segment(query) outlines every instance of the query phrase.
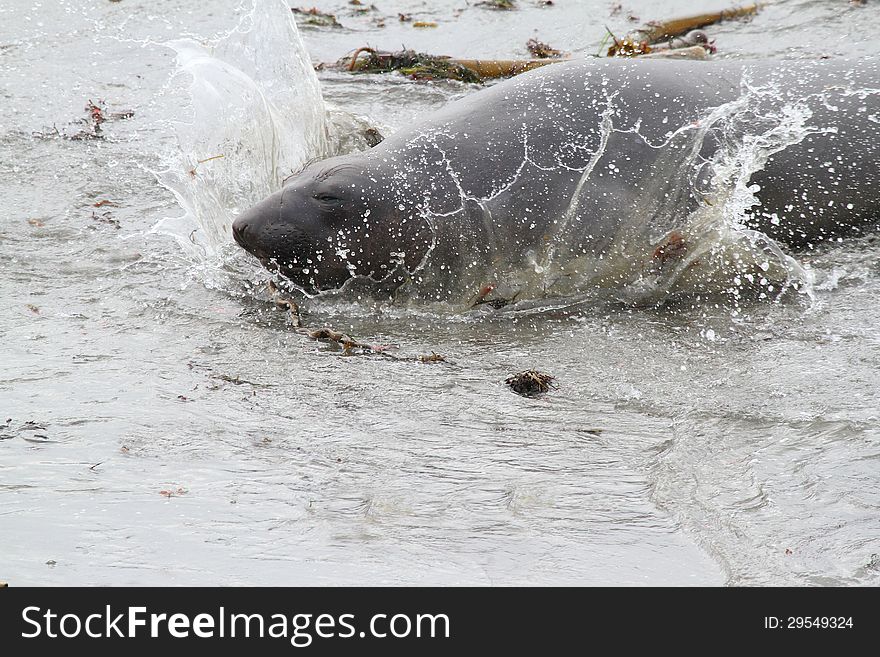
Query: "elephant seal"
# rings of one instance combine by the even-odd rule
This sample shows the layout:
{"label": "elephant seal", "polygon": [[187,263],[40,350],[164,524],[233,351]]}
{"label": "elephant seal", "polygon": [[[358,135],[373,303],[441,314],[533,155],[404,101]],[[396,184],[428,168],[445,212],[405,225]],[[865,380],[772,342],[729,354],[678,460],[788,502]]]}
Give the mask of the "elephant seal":
{"label": "elephant seal", "polygon": [[348,287],[356,280],[386,291],[405,289],[418,298],[460,301],[484,284],[499,282],[526,294],[566,293],[594,286],[643,291],[647,298],[686,287],[706,288],[714,281],[723,289],[754,287],[777,291],[799,269],[790,249],[812,248],[880,220],[880,64],[879,60],[707,62],[608,59],[552,64],[466,96],[367,151],[318,161],[291,178],[284,187],[238,217],[231,228],[236,242],[310,295]]}

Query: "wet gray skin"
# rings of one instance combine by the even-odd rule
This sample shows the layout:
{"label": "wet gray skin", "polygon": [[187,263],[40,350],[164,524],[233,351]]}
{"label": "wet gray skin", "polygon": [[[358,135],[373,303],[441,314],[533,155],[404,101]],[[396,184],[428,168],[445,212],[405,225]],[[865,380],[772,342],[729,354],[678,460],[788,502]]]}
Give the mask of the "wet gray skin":
{"label": "wet gray skin", "polygon": [[[649,249],[709,197],[711,162],[721,148],[740,148],[749,138],[777,139],[783,108],[795,107],[805,114],[804,134],[770,148],[769,160],[747,182],[760,188],[747,225],[791,247],[811,247],[874,222],[880,210],[880,141],[875,117],[880,109],[878,61],[758,62],[584,61],[542,68],[454,102],[422,122],[401,131],[369,151],[315,163],[291,178],[285,187],[239,217],[232,226],[236,242],[310,292],[337,288],[354,275],[398,285],[421,266],[429,250],[433,261],[446,264],[445,277],[432,288],[432,297],[444,300],[466,281],[492,280],[494,264],[534,261],[561,266],[579,259],[579,275],[598,275],[602,259],[619,240],[633,240]],[[734,114],[724,110],[739,102]]]}

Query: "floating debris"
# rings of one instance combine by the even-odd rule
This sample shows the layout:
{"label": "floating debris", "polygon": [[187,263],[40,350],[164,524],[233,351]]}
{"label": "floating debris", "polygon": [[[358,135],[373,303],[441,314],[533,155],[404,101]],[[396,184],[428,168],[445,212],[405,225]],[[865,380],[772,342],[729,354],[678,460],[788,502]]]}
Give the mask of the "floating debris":
{"label": "floating debris", "polygon": [[159,491],[159,494],[164,496],[169,499],[172,497],[181,495],[186,494],[189,490],[180,487],[175,490],[163,490]]}
{"label": "floating debris", "polygon": [[197,161],[195,165],[187,172],[191,177],[195,177],[197,174],[197,169],[199,165],[218,159],[224,158],[226,156],[223,154],[217,155],[202,159]]}
{"label": "floating debris", "polygon": [[269,281],[268,286],[269,293],[271,294],[276,308],[288,311],[288,322],[296,328],[301,328],[303,325],[298,304],[288,295],[279,289],[274,282]]}
{"label": "floating debris", "polygon": [[[715,47],[699,29],[704,27],[728,20],[748,18],[758,13],[762,6],[761,2],[712,13],[701,14],[663,21],[652,21],[619,39],[608,30],[608,34],[613,38],[613,45],[608,49],[607,57],[619,56],[629,57],[647,54],[656,50],[686,48],[700,45],[710,52],[715,53]],[[676,37],[681,37],[687,35],[682,41],[676,41]]]}
{"label": "floating debris", "polygon": [[51,131],[34,131],[31,133],[34,138],[43,139],[50,139],[67,138],[58,129],[56,125],[53,124]]}
{"label": "floating debris", "polygon": [[503,60],[479,60],[455,59],[448,56],[437,56],[410,50],[405,50],[392,52],[380,51],[367,47],[361,47],[332,66],[336,68],[359,73],[382,73],[397,71],[413,79],[420,80],[450,79],[468,83],[480,83],[488,79],[510,77],[532,69],[562,60],[557,59]]}
{"label": "floating debris", "polygon": [[362,134],[369,147],[371,148],[379,144],[384,140],[384,136],[380,133],[378,129],[371,127],[364,130]]}
{"label": "floating debris", "polygon": [[[375,355],[398,361],[406,361],[426,363],[448,363],[445,356],[432,351],[430,355],[400,356],[389,352],[399,347],[394,344],[369,344],[356,339],[345,333],[326,326],[315,329],[304,327],[299,307],[291,297],[280,289],[274,282],[270,281],[267,285],[268,291],[272,297],[272,302],[277,308],[288,310],[290,323],[295,325],[296,332],[312,340],[333,345],[342,350],[342,354],[346,356],[357,355]],[[215,374],[211,377],[235,384],[249,384],[253,386],[269,387],[264,384],[258,384],[235,377]],[[191,401],[180,395],[181,400]]]}
{"label": "floating debris", "polygon": [[99,223],[103,223],[111,226],[117,229],[121,229],[120,222],[116,219],[112,217],[111,213],[107,211],[99,213],[92,211],[91,216],[92,220]]}
{"label": "floating debris", "polygon": [[564,57],[557,59],[538,59],[516,60],[487,60],[453,59],[452,61],[471,70],[483,80],[511,77],[536,68],[557,62],[564,61]]}
{"label": "floating debris", "polygon": [[472,299],[470,305],[471,309],[475,308],[481,305],[487,305],[492,308],[499,309],[504,307],[514,302],[519,294],[519,290],[511,297],[503,297],[497,296],[492,298],[488,298],[490,294],[496,290],[496,284],[489,284],[482,287],[476,295]]}
{"label": "floating debris", "polygon": [[666,39],[670,39],[707,26],[730,20],[749,18],[757,14],[763,5],[758,3],[748,5],[710,13],[696,15],[664,21],[652,21],[635,31],[641,34],[643,39],[651,43],[657,43]]}
{"label": "floating debris", "polygon": [[90,99],[85,109],[89,114],[92,121],[95,125],[97,127],[106,121],[104,115],[103,108],[95,104]]}
{"label": "floating debris", "polygon": [[235,377],[228,375],[214,373],[216,374],[211,374],[211,378],[216,379],[237,385],[248,385],[256,387],[270,387],[265,384],[260,384],[249,381],[236,376]]}
{"label": "floating debris", "polygon": [[85,123],[86,127],[72,134],[61,134],[54,125],[52,133],[34,133],[34,135],[42,138],[51,137],[62,137],[73,141],[103,139],[103,130],[101,126],[107,121],[128,119],[134,117],[134,111],[130,110],[108,113],[103,105],[104,101],[94,102],[90,99],[85,107],[87,118],[77,122]]}
{"label": "floating debris", "polygon": [[525,397],[531,397],[546,393],[552,388],[556,387],[554,382],[556,378],[551,375],[534,370],[528,370],[513,375],[507,378],[505,382],[515,393]]}
{"label": "floating debris", "polygon": [[608,49],[607,56],[612,57],[622,57],[645,56],[690,59],[703,59],[707,54],[714,54],[717,50],[714,42],[710,42],[707,35],[702,30],[694,30],[683,36],[656,43],[650,43],[646,40],[635,41],[632,34],[619,40],[609,32],[613,43]]}
{"label": "floating debris", "polygon": [[405,50],[394,52],[382,52],[365,47],[357,49],[350,58],[339,60],[337,67],[346,67],[350,71],[361,73],[380,73],[397,71],[413,79],[426,80],[448,79],[471,83],[478,83],[482,81],[481,77],[472,70],[445,56],[435,56],[410,50]]}
{"label": "floating debris", "polygon": [[88,118],[84,121],[87,125],[87,127],[71,135],[64,135],[64,138],[75,141],[82,140],[88,140],[103,139],[103,132],[101,126],[106,120],[101,106],[94,104],[90,99],[85,109],[88,114]]}
{"label": "floating debris", "polygon": [[567,56],[567,54],[544,43],[535,38],[530,38],[526,44],[526,48],[533,57],[540,59],[557,59]]}
{"label": "floating debris", "polygon": [[512,10],[516,9],[516,5],[515,0],[481,0],[474,5],[496,10]]}
{"label": "floating debris", "polygon": [[117,112],[111,112],[108,116],[108,120],[126,120],[134,117],[135,114],[133,110],[125,110]]}
{"label": "floating debris", "polygon": [[612,33],[609,30],[608,33],[611,37],[613,42],[607,52],[607,57],[634,57],[650,53],[652,49],[646,40],[635,40],[629,36],[619,39]]}
{"label": "floating debris", "polygon": [[671,260],[679,260],[684,256],[687,251],[687,244],[682,234],[677,231],[672,231],[653,251],[652,257],[660,266]]}
{"label": "floating debris", "polygon": [[378,11],[378,8],[372,4],[368,5],[364,5],[364,3],[359,0],[350,0],[348,4],[351,6],[350,12],[354,14],[365,14],[369,12]]}
{"label": "floating debris", "polygon": [[338,21],[335,15],[329,13],[321,12],[318,8],[314,7],[309,9],[299,8],[291,8],[292,12],[296,15],[297,19],[301,24],[319,27],[341,28],[342,26]]}
{"label": "floating debris", "polygon": [[363,353],[383,354],[389,349],[395,348],[391,345],[371,345],[360,342],[345,334],[328,327],[324,327],[314,330],[304,329],[300,329],[299,332],[314,340],[326,343],[334,344],[340,347],[345,355],[353,355],[356,351]]}
{"label": "floating debris", "polygon": [[472,308],[483,303],[486,303],[486,297],[494,291],[496,287],[494,283],[490,283],[481,287],[477,294],[472,299],[470,304]]}

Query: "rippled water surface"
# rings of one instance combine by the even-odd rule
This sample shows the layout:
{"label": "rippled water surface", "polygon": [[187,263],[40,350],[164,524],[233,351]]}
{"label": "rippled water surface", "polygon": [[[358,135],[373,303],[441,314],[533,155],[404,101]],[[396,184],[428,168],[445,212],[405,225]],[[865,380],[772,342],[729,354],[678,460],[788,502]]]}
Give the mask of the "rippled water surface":
{"label": "rippled water surface", "polygon": [[[711,302],[649,309],[585,302],[564,309],[462,312],[341,300],[310,307],[309,325],[329,324],[373,344],[397,343],[401,356],[443,353],[446,364],[342,354],[294,332],[263,290],[268,275],[228,237],[228,218],[269,191],[281,176],[315,155],[358,147],[351,136],[363,122],[390,132],[474,89],[455,83],[414,83],[397,76],[362,77],[324,70],[312,79],[308,62],[331,62],[363,44],[475,57],[521,57],[531,35],[581,55],[597,53],[606,25],[621,33],[639,21],[694,13],[694,2],[627,2],[617,14],[608,2],[558,0],[549,8],[524,0],[516,12],[495,12],[454,0],[376,0],[377,10],[359,14],[343,0],[309,2],[337,14],[343,28],[300,27],[304,51],[279,4],[140,0],[43,3],[7,0],[0,9],[0,386],[0,579],[17,584],[465,584],[878,585],[880,569],[880,238],[870,235],[797,258],[812,277],[812,297],[731,308]],[[775,2],[749,23],[727,23],[708,29],[722,56],[768,58],[873,53],[880,28],[880,9],[825,0]],[[555,374],[559,388],[539,400],[517,397],[504,386],[505,376],[531,367]],[[135,112],[102,124],[102,139],[76,140],[88,101],[104,102],[105,112]],[[399,11],[439,25],[423,31],[397,19]]]}

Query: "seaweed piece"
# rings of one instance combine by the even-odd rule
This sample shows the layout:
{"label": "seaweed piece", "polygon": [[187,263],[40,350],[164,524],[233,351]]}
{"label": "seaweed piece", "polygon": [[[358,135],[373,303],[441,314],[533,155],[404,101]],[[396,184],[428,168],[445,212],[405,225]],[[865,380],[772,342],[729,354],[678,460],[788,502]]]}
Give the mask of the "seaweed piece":
{"label": "seaweed piece", "polygon": [[296,328],[303,327],[299,306],[290,296],[284,293],[274,284],[271,280],[268,284],[268,290],[272,297],[276,308],[288,311],[288,322]]}
{"label": "seaweed piece", "polygon": [[699,29],[722,21],[749,18],[757,13],[762,7],[763,3],[755,3],[741,7],[735,7],[717,12],[707,13],[661,21],[652,21],[631,32],[621,39],[617,38],[608,30],[614,42],[608,51],[607,56],[637,56],[665,47],[657,45],[663,42],[669,42],[668,48],[680,48],[701,45],[711,52],[715,51],[715,46],[706,39],[674,46],[672,40],[687,34],[693,40],[706,36]]}
{"label": "seaweed piece", "polygon": [[488,298],[490,294],[496,290],[496,285],[491,283],[482,287],[476,295],[472,298],[470,307],[472,309],[482,305],[487,305],[494,309],[500,309],[514,302],[519,294],[519,290],[510,297],[503,297],[497,296],[492,298]]}
{"label": "seaweed piece", "polygon": [[[372,73],[398,71],[414,79],[425,80],[450,79],[468,83],[478,83],[482,81],[479,75],[470,69],[444,56],[435,56],[410,50],[405,50],[394,52],[381,52],[371,48],[364,47],[356,50],[347,62],[348,70],[361,73]],[[338,65],[346,65],[345,60],[341,60]]]}
{"label": "seaweed piece", "polygon": [[322,12],[316,7],[308,9],[300,8],[291,8],[292,11],[303,25],[309,25],[319,27],[341,28],[342,26],[338,21],[335,15],[328,13]]}
{"label": "seaweed piece", "polygon": [[538,59],[516,60],[480,60],[456,59],[452,61],[473,71],[483,80],[508,77],[512,77],[519,74],[539,67],[558,62],[565,61],[563,57],[558,59]]}
{"label": "seaweed piece", "polygon": [[108,211],[98,213],[92,210],[91,215],[92,220],[99,223],[103,223],[111,226],[116,229],[121,229],[120,223],[117,219],[113,218],[112,214]]}
{"label": "seaweed piece", "polygon": [[379,130],[373,127],[370,127],[363,131],[362,135],[370,148],[374,147],[383,141],[384,137]]}
{"label": "seaweed piece", "polygon": [[207,162],[215,160],[224,158],[225,157],[224,153],[199,160],[197,161],[195,166],[191,169],[188,172],[191,177],[195,177],[197,174],[196,170],[198,166]]}
{"label": "seaweed piece", "polygon": [[[608,34],[614,42],[608,49],[607,56],[628,57],[649,55],[667,57],[675,57],[696,59],[704,57],[706,53],[712,54],[717,51],[714,41],[710,41],[706,33],[700,30],[693,30],[686,35],[652,43],[644,39],[636,42],[635,38],[639,33],[633,33],[621,39],[616,38],[609,30]],[[703,51],[698,53],[697,48]]]}
{"label": "seaweed piece", "polygon": [[672,231],[654,250],[652,257],[660,266],[671,260],[679,260],[684,256],[687,251],[687,244],[683,235],[677,231]]}
{"label": "seaweed piece", "polygon": [[532,56],[538,59],[557,59],[566,56],[566,53],[554,48],[547,44],[542,42],[535,38],[530,38],[526,44],[526,48]]}
{"label": "seaweed piece", "polygon": [[100,104],[96,104],[89,100],[84,110],[88,113],[88,118],[82,121],[86,123],[86,128],[71,135],[64,135],[64,138],[75,141],[101,139],[104,137],[101,126],[106,121],[103,108]]}
{"label": "seaweed piece", "polygon": [[527,370],[513,375],[507,378],[505,382],[515,393],[525,397],[533,397],[547,392],[552,388],[556,388],[555,378],[551,375],[534,370]]}
{"label": "seaweed piece", "polygon": [[619,40],[609,29],[608,33],[611,37],[613,41],[612,45],[608,48],[607,57],[633,57],[650,53],[653,50],[647,40],[639,40],[635,39],[631,36],[626,36]]}
{"label": "seaweed piece", "polygon": [[[344,356],[359,355],[375,355],[398,361],[408,361],[426,363],[447,363],[445,356],[432,351],[430,355],[406,356],[399,356],[389,352],[389,350],[396,349],[397,345],[382,344],[378,345],[367,344],[356,339],[347,334],[327,326],[314,329],[304,327],[302,321],[299,307],[291,297],[280,289],[275,283],[270,281],[267,286],[268,291],[272,297],[272,301],[277,308],[288,310],[290,323],[294,325],[296,332],[312,340],[333,345],[341,349]],[[236,384],[247,383],[255,386],[260,385],[234,377],[228,377],[224,375],[213,375],[216,378]],[[181,395],[181,401],[191,401]]]}
{"label": "seaweed piece", "polygon": [[357,350],[361,353],[371,353],[384,355],[387,350],[393,347],[389,345],[370,345],[358,341],[348,335],[328,327],[323,327],[315,330],[303,329],[299,329],[300,333],[314,340],[322,342],[336,345],[342,349],[345,355],[352,355]]}
{"label": "seaweed piece", "polygon": [[652,21],[636,31],[649,43],[654,43],[685,34],[691,31],[728,20],[748,18],[756,14],[762,7],[764,3],[755,3],[739,7],[735,7],[717,12],[708,13],[661,21]]}
{"label": "seaweed piece", "polygon": [[516,5],[515,0],[481,0],[474,5],[496,10],[513,10],[517,8]]}
{"label": "seaweed piece", "polygon": [[383,73],[393,71],[399,71],[413,79],[426,80],[451,79],[468,83],[479,83],[487,79],[510,77],[535,68],[563,60],[564,58],[516,60],[476,60],[452,58],[448,56],[438,56],[407,49],[392,52],[380,51],[370,47],[360,47],[350,55],[340,60],[332,67],[359,73]]}

